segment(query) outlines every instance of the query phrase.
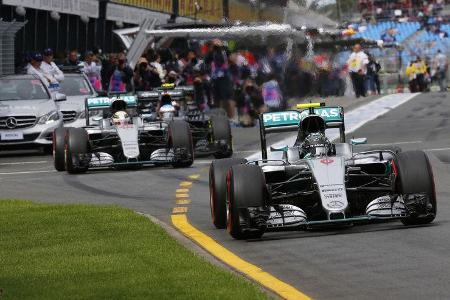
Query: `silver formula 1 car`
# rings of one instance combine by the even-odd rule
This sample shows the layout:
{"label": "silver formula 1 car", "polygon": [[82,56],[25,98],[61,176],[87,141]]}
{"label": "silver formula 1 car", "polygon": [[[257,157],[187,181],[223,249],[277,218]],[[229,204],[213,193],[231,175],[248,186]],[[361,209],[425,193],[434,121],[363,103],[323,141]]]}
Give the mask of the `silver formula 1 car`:
{"label": "silver formula 1 car", "polygon": [[[344,116],[342,107],[324,107],[322,103],[306,105],[306,110],[268,113],[261,115],[260,121],[262,160],[248,162],[244,159],[231,158],[213,161],[210,167],[209,179],[211,212],[214,225],[218,228],[226,228],[235,239],[260,238],[267,229],[305,229],[317,226],[344,224],[352,224],[360,222],[400,219],[405,225],[430,223],[434,220],[436,213],[436,197],[432,169],[426,153],[419,151],[402,152],[383,148],[361,152],[354,151],[354,145],[366,143],[366,139],[355,139],[345,144]],[[269,150],[282,153],[282,159],[267,159],[266,133],[298,130],[298,138],[292,147],[273,148]],[[340,128],[340,143],[332,143],[325,135],[326,128]]]}
{"label": "silver formula 1 car", "polygon": [[136,112],[137,102],[136,96],[123,95],[112,97],[86,98],[86,116],[93,110],[102,110],[103,114],[94,121],[98,124],[90,124],[90,118],[86,118],[87,125],[82,128],[73,128],[69,127],[56,129],[53,136],[54,167],[59,171],[66,171],[70,173],[82,173],[91,168],[111,167],[115,168],[138,167],[145,165],[158,165],[169,164],[175,167],[188,167],[192,165],[194,158],[194,154],[191,131],[187,122],[179,120],[167,122],[157,119],[150,122],[144,122],[143,117]]}
{"label": "silver formula 1 car", "polygon": [[194,89],[190,86],[175,87],[170,85],[166,85],[153,91],[145,92],[138,92],[138,106],[142,115],[146,116],[145,120],[150,119],[157,116],[157,110],[160,106],[163,98],[168,97],[170,102],[173,104],[175,110],[172,118],[185,121],[189,124],[192,133],[195,155],[198,156],[205,156],[212,155],[216,158],[229,158],[233,155],[232,134],[228,118],[225,112],[219,109],[213,109],[206,113],[201,111],[193,100],[194,96]]}

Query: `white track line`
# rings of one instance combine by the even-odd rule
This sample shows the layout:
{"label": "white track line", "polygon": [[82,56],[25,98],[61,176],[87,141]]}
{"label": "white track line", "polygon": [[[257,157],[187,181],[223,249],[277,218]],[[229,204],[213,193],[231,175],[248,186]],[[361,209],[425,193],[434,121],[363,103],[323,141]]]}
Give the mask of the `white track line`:
{"label": "white track line", "polygon": [[51,162],[49,161],[30,161],[26,162],[14,162],[0,163],[0,167],[2,165],[18,165],[35,164],[43,164]]}
{"label": "white track line", "polygon": [[211,164],[212,160],[196,160],[195,159],[194,164]]}
{"label": "white track line", "polygon": [[422,141],[407,141],[405,142],[400,142],[386,143],[374,144],[370,143],[367,145],[372,146],[382,146],[393,145],[410,144],[419,144],[424,142]]}
{"label": "white track line", "polygon": [[448,147],[446,148],[438,148],[424,149],[424,151],[445,151],[450,150],[450,148]]}
{"label": "white track line", "polygon": [[45,170],[39,171],[35,170],[37,171],[27,171],[9,172],[1,172],[0,175],[12,175],[29,174],[48,173],[54,173],[58,171],[54,170]]}

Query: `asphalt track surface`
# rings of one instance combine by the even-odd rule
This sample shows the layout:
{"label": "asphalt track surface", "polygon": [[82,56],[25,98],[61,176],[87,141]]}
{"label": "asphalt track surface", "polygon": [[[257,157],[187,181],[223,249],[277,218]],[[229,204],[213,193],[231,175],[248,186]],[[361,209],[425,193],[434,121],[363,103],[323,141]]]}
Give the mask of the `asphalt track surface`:
{"label": "asphalt track surface", "polygon": [[[211,158],[198,159],[192,168],[185,169],[159,168],[150,168],[134,171],[95,171],[80,175],[70,175],[54,172],[51,156],[31,154],[0,154],[0,197],[63,203],[115,204],[155,216],[167,224],[171,224],[170,218],[175,202],[175,188],[191,174],[201,174],[200,178],[190,188],[190,203],[187,215],[193,225],[244,259],[254,264],[310,296],[319,299],[450,299],[450,255],[450,95],[434,93],[420,95],[382,116],[366,124],[350,135],[357,137],[367,137],[370,144],[397,144],[404,150],[423,149],[429,155],[435,176],[438,202],[438,216],[432,225],[417,227],[405,227],[399,222],[356,226],[349,228],[306,231],[272,232],[265,234],[261,240],[247,241],[235,241],[223,230],[214,229],[210,219],[207,169]],[[237,156],[246,157],[259,149],[259,137],[257,129],[234,129],[234,143]]]}

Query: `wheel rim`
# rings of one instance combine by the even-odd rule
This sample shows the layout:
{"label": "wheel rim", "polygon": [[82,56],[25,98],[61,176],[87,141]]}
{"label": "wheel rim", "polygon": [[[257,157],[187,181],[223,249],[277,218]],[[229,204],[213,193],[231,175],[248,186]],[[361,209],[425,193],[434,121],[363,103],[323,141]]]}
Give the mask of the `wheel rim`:
{"label": "wheel rim", "polygon": [[53,144],[52,145],[52,151],[54,162],[56,159],[56,136],[54,131],[52,139]]}
{"label": "wheel rim", "polygon": [[227,226],[227,230],[230,234],[232,230],[232,218],[230,210],[231,210],[231,198],[231,171],[228,171],[227,176],[227,188],[226,207],[226,214]]}

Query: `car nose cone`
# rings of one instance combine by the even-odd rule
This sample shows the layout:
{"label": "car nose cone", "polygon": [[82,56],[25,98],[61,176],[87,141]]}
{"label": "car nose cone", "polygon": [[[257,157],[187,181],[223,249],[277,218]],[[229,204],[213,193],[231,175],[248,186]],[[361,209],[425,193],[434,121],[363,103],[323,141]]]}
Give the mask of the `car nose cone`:
{"label": "car nose cone", "polygon": [[17,126],[17,120],[13,117],[8,117],[10,118],[6,119],[6,124],[7,128],[12,129],[16,128]]}

